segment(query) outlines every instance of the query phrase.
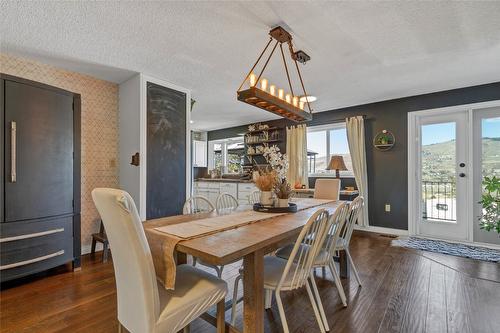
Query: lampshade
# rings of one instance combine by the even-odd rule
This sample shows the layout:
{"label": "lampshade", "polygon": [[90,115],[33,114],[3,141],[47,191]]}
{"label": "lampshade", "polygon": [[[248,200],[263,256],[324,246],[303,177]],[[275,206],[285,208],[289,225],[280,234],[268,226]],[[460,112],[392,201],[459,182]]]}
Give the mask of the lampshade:
{"label": "lampshade", "polygon": [[336,155],[332,156],[328,166],[326,169],[327,170],[348,170],[345,165],[343,158],[344,157],[339,155]]}

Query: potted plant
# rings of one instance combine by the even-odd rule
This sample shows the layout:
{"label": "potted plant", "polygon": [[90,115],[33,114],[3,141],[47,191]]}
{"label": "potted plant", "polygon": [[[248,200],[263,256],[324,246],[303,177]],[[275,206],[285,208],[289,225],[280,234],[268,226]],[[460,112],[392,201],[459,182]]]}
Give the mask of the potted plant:
{"label": "potted plant", "polygon": [[292,193],[292,190],[290,185],[287,181],[286,179],[282,179],[281,181],[277,182],[274,188],[274,192],[276,195],[278,199],[278,207],[288,207],[288,205],[289,199]]}
{"label": "potted plant", "polygon": [[259,170],[259,174],[255,177],[254,181],[258,189],[261,191],[260,196],[260,203],[263,205],[268,205],[268,206],[273,204],[273,192],[272,192],[277,180],[276,173],[275,171]]}
{"label": "potted plant", "polygon": [[490,231],[494,229],[496,232],[500,234],[500,178],[494,177],[485,177],[482,183],[484,186],[484,190],[482,196],[482,200],[479,202],[482,206],[482,214],[479,218],[480,224],[481,229],[485,229],[486,231]]}

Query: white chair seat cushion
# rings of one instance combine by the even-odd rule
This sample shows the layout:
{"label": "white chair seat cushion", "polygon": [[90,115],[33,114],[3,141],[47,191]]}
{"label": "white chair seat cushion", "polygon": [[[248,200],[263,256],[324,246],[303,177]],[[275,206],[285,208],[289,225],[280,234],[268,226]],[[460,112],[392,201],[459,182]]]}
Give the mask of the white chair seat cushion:
{"label": "white chair seat cushion", "polygon": [[[280,281],[287,263],[287,260],[274,256],[265,256],[264,259],[264,286],[269,289],[273,289],[277,286]],[[285,289],[289,288],[291,285],[293,277],[293,273],[289,273],[286,278],[283,284],[282,288]],[[295,272],[296,266],[294,263],[288,272]]]}
{"label": "white chair seat cushion", "polygon": [[157,324],[157,332],[176,332],[182,329],[194,319],[198,317],[205,312],[208,307],[215,304],[224,298],[227,292],[227,286],[226,282],[209,273],[186,264],[177,267],[175,289],[173,290],[166,290],[162,285],[158,285],[160,300],[160,315]]}
{"label": "white chair seat cushion", "polygon": [[[330,259],[327,251],[323,249],[321,249],[314,261],[313,267],[314,266],[321,266],[327,263]],[[294,246],[294,244],[290,244],[280,249],[276,252],[276,256],[284,259],[288,259],[289,258]],[[300,247],[299,251],[304,250],[305,250],[304,247],[309,247],[309,245],[305,244],[301,244]]]}

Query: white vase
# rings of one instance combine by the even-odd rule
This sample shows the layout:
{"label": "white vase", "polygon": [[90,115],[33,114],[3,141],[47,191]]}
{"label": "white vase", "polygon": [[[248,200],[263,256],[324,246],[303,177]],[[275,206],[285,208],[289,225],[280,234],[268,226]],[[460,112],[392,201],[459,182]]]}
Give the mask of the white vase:
{"label": "white vase", "polygon": [[260,203],[263,205],[267,206],[271,206],[273,203],[273,193],[270,191],[261,191],[260,194]]}
{"label": "white vase", "polygon": [[289,200],[288,198],[286,199],[278,199],[278,207],[283,208],[288,207],[289,205]]}

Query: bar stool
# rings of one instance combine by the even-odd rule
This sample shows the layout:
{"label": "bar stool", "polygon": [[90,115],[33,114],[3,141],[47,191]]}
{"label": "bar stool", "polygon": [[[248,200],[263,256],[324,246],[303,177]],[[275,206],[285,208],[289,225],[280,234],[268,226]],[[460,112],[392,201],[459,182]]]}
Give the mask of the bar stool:
{"label": "bar stool", "polygon": [[108,258],[109,250],[109,244],[102,220],[100,220],[100,229],[98,233],[96,233],[92,234],[92,239],[91,254],[95,254],[96,243],[99,242],[103,244],[103,254],[102,261],[103,263],[107,262]]}

